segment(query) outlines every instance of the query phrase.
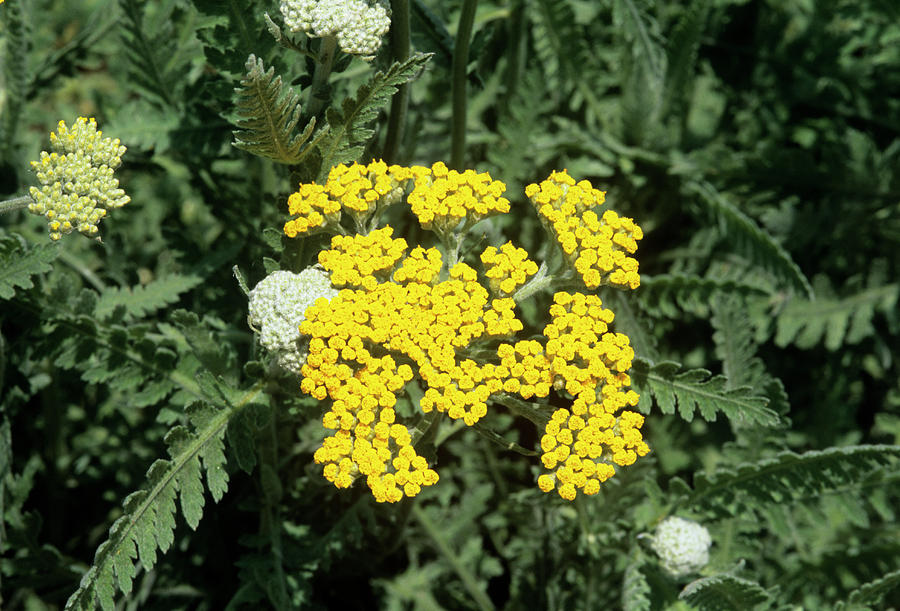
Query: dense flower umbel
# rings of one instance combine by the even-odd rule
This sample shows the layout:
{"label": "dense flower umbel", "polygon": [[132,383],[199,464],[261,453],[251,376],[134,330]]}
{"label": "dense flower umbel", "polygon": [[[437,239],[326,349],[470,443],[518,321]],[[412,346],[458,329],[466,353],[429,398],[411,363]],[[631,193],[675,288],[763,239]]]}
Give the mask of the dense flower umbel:
{"label": "dense flower umbel", "polygon": [[386,9],[380,3],[361,0],[283,0],[280,5],[285,25],[293,32],[303,31],[314,37],[335,36],[341,48],[345,53],[357,55],[367,58],[373,57],[380,47],[382,38],[390,29],[390,19]]}
{"label": "dense flower umbel", "polygon": [[673,516],[666,519],[657,526],[656,531],[651,539],[651,546],[659,557],[665,570],[673,576],[679,577],[693,573],[704,567],[709,561],[709,549],[712,543],[708,530],[702,525],[696,522]]}
{"label": "dense flower umbel", "polygon": [[643,237],[642,230],[629,218],[619,217],[613,210],[607,210],[600,217],[593,209],[605,202],[605,192],[594,189],[588,181],[577,182],[565,172],[552,172],[548,179],[538,184],[529,184],[525,191],[547,227],[556,238],[571,263],[582,278],[586,286],[592,289],[604,284],[626,286],[633,289],[639,286],[638,262],[626,255],[635,253],[638,241]]}
{"label": "dense flower umbel", "polygon": [[114,178],[114,171],[121,163],[121,156],[127,150],[118,139],[102,138],[102,132],[97,131],[95,119],[80,117],[70,130],[63,120],[59,122],[57,133],[51,133],[52,153],[42,152],[40,160],[31,162],[32,167],[42,185],[40,189],[33,187],[29,191],[33,201],[28,208],[30,212],[47,217],[50,239],[59,240],[62,235],[77,230],[85,236],[94,237],[98,234],[98,224],[108,211],[125,205],[131,200],[118,185],[118,180]]}
{"label": "dense flower umbel", "polygon": [[332,286],[327,273],[320,268],[310,267],[297,274],[286,271],[275,271],[259,282],[249,295],[248,320],[252,328],[257,329],[261,345],[274,354],[279,364],[287,370],[300,374],[307,355],[306,342],[299,332],[299,325],[304,319],[304,311],[319,299],[329,300],[338,294]]}
{"label": "dense flower umbel", "polygon": [[[334,432],[315,455],[329,481],[342,488],[363,476],[378,501],[397,501],[437,482],[438,476],[412,446],[412,436],[395,411],[397,396],[416,377],[427,387],[418,407],[425,413],[439,412],[472,426],[485,416],[492,396],[517,394],[526,399],[547,397],[553,389],[573,396],[573,404],[554,411],[541,438],[542,462],[549,472],[539,478],[539,488],[573,500],[578,490],[594,495],[619,466],[629,465],[650,450],[639,433],[644,417],[626,408],[637,405],[638,395],[627,388],[634,353],[626,336],[608,331],[614,316],[594,294],[556,292],[542,340],[516,340],[514,335],[523,329],[511,295],[539,271],[526,252],[509,243],[482,251],[483,275],[462,261],[443,270],[443,255],[435,248],[409,247],[403,238],[392,238],[393,228],[386,226],[363,235],[336,235],[318,260],[339,293],[329,300],[321,299],[307,309],[298,330],[310,339],[300,390],[319,399],[331,398],[332,404],[322,423]],[[502,185],[485,174],[451,172],[441,162],[429,168],[389,166],[379,163],[338,167],[333,170],[325,186],[301,185],[290,209],[308,219],[314,208],[337,219],[346,211],[363,227],[377,207],[400,200],[409,179],[415,184],[407,201],[423,226],[444,234],[510,208]],[[597,222],[588,208],[601,204],[603,194],[584,181],[575,186],[565,173],[557,173],[530,195],[545,199],[556,224],[569,227],[568,217],[580,215],[572,227],[578,249],[634,249],[641,230],[632,223]],[[468,356],[471,342],[488,340],[496,347],[490,358]],[[618,264],[603,278],[614,284],[632,284],[630,275],[617,283],[612,273],[637,273]],[[288,235],[299,235],[327,223],[309,223],[302,231],[293,220],[284,229]],[[585,232],[592,227],[605,238],[594,243]],[[628,234],[633,242],[614,241],[614,236]]]}

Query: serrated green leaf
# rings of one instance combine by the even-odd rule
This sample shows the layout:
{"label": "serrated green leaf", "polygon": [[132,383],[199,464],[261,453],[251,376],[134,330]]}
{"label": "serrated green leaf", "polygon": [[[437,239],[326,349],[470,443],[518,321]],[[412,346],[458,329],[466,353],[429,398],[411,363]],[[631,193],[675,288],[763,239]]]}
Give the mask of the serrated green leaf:
{"label": "serrated green leaf", "polygon": [[138,285],[132,288],[126,287],[113,287],[104,291],[97,302],[94,315],[102,319],[108,317],[117,306],[123,306],[129,317],[143,317],[178,301],[182,293],[187,292],[203,282],[202,278],[192,275],[185,275],[174,274],[152,281],[145,285]]}
{"label": "serrated green leaf", "polygon": [[649,413],[651,398],[655,398],[662,413],[671,414],[677,410],[682,419],[690,422],[697,410],[706,421],[715,421],[718,412],[722,412],[729,420],[744,425],[754,425],[772,427],[781,425],[781,421],[777,414],[767,407],[768,398],[756,394],[748,387],[727,389],[725,376],[712,376],[706,369],[697,369],[680,372],[681,366],[677,363],[669,361],[653,364],[648,359],[634,359],[631,375],[632,385],[641,395],[639,407],[644,413]]}
{"label": "serrated green leaf", "polygon": [[701,473],[695,474],[693,491],[680,505],[717,516],[733,515],[772,503],[784,503],[818,496],[830,491],[841,490],[859,483],[885,467],[896,468],[900,457],[900,446],[882,445],[865,445],[833,448],[803,453],[783,452],[775,457],[752,463],[745,463],[731,469],[722,469],[708,475]]}
{"label": "serrated green leaf", "polygon": [[417,53],[402,62],[395,62],[384,72],[379,71],[373,75],[369,81],[358,89],[355,96],[344,100],[340,106],[340,110],[331,107],[325,112],[329,130],[326,136],[316,143],[322,162],[320,173],[318,180],[323,183],[332,167],[339,164],[357,161],[362,153],[365,142],[371,138],[374,132],[369,125],[389,102],[399,86],[415,78],[432,55]]}
{"label": "serrated green leaf", "polygon": [[850,594],[847,607],[852,608],[867,607],[871,606],[876,607],[883,604],[889,594],[893,594],[896,601],[896,595],[900,589],[900,570],[895,570],[884,575],[878,579],[869,582],[857,588]]}
{"label": "serrated green leaf", "polygon": [[[295,165],[300,163],[313,146],[315,141],[303,149],[304,145],[312,134],[316,122],[314,116],[298,134],[296,128],[301,115],[300,97],[292,89],[283,86],[281,75],[275,76],[272,66],[265,72],[263,61],[251,54],[246,63],[247,73],[241,81],[241,87],[235,90],[237,95],[235,104],[240,118],[237,122],[238,129],[233,132],[235,139],[233,145],[237,148],[281,163]],[[321,132],[316,138],[324,136]]]}
{"label": "serrated green leaf", "polygon": [[817,298],[813,299],[794,298],[787,302],[778,314],[775,339],[776,345],[785,346],[792,343],[807,350],[823,341],[826,348],[833,351],[841,347],[845,342],[852,344],[871,336],[875,331],[872,321],[876,311],[886,312],[895,308],[900,298],[900,284],[876,285],[847,297],[831,297],[826,295],[831,291],[824,285],[825,279],[820,276],[815,278]]}
{"label": "serrated green leaf", "polygon": [[[171,460],[156,460],[147,472],[147,483],[144,489],[127,497],[124,504],[124,513],[111,527],[108,540],[99,546],[92,566],[85,575],[78,589],[66,602],[66,609],[87,610],[98,604],[105,609],[113,609],[116,586],[123,592],[130,593],[135,575],[135,560],[139,558],[145,569],[150,571],[156,561],[156,549],[166,552],[174,543],[176,496],[180,496],[180,507],[189,526],[196,528],[201,518],[204,504],[200,456],[208,468],[221,468],[224,461],[221,443],[231,420],[250,406],[252,413],[258,411],[256,400],[262,393],[258,385],[243,394],[233,406],[214,411],[191,410],[193,431],[179,424],[167,434],[166,441]],[[219,473],[207,474],[207,479],[215,482],[214,499],[219,500],[227,483],[227,473],[222,469]]]}
{"label": "serrated green leaf", "polygon": [[46,244],[29,246],[22,237],[13,235],[0,238],[0,299],[12,299],[15,295],[15,287],[26,289],[33,288],[32,276],[45,273],[52,269],[51,263],[58,257],[59,250],[56,244]]}
{"label": "serrated green leaf", "polygon": [[728,574],[721,574],[696,580],[685,586],[678,598],[700,609],[712,611],[742,611],[770,601],[770,594],[757,583]]}
{"label": "serrated green leaf", "polygon": [[709,183],[690,181],[684,186],[687,192],[698,197],[697,201],[705,206],[706,210],[719,222],[730,246],[758,266],[764,269],[789,287],[806,296],[812,296],[813,292],[809,281],[785,249],[751,219],[730,202]]}
{"label": "serrated green leaf", "polygon": [[648,314],[673,318],[680,318],[682,310],[703,317],[709,316],[709,305],[714,297],[722,295],[761,296],[767,294],[757,287],[730,280],[722,280],[686,274],[662,274],[655,276],[641,275],[641,284],[635,293]]}

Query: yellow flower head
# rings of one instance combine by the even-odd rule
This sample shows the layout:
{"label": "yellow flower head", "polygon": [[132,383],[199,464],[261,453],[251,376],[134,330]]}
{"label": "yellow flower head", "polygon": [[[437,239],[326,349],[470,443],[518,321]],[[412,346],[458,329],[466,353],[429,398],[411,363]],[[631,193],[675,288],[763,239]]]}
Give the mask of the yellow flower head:
{"label": "yellow flower head", "polygon": [[[526,251],[509,243],[482,251],[483,275],[464,262],[448,264],[438,248],[412,248],[387,225],[363,235],[337,235],[317,259],[338,293],[307,308],[298,331],[309,339],[309,353],[302,367],[301,391],[332,402],[322,424],[333,432],[314,455],[326,478],[341,489],[363,478],[378,502],[395,502],[439,481],[437,474],[415,450],[413,434],[396,408],[397,398],[415,377],[425,390],[417,405],[423,414],[443,414],[472,426],[486,416],[492,397],[516,394],[526,400],[545,397],[553,390],[566,392],[574,399],[570,407],[557,409],[541,437],[541,461],[548,471],[538,479],[539,488],[572,500],[578,492],[597,494],[601,483],[650,450],[639,433],[644,418],[627,408],[637,405],[638,395],[627,388],[634,353],[627,336],[610,331],[613,315],[595,294],[556,292],[542,339],[517,339],[524,325],[516,314],[514,296],[539,270]],[[302,185],[289,204],[311,229],[310,213],[355,215],[357,226],[367,225],[379,207],[400,200],[406,180],[415,182],[407,201],[423,226],[446,234],[492,214],[509,210],[503,184],[473,171],[455,172],[443,166],[402,168],[379,163],[336,167],[324,186]],[[641,230],[628,220],[606,215],[599,220],[592,209],[603,202],[603,193],[560,172],[527,190],[529,197],[550,207],[544,212],[573,235],[572,253],[579,254],[596,242],[591,236],[608,234],[609,252],[633,252]],[[622,259],[603,278],[616,285],[616,272],[629,273]]]}
{"label": "yellow flower head", "polygon": [[548,179],[538,184],[529,184],[525,191],[540,216],[588,288],[593,289],[604,283],[634,289],[640,285],[637,260],[628,256],[637,250],[637,242],[643,238],[642,230],[630,218],[620,217],[609,209],[599,216],[595,209],[605,202],[605,192],[597,190],[587,181],[577,182],[564,171],[552,173]]}

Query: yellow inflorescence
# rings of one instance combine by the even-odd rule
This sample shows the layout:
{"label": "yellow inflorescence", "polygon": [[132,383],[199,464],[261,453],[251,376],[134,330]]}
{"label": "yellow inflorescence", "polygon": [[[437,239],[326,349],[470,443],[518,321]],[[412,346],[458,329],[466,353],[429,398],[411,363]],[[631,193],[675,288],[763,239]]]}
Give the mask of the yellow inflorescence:
{"label": "yellow inflorescence", "polygon": [[473,223],[493,214],[509,212],[509,201],[502,196],[506,188],[503,182],[492,180],[489,173],[477,173],[473,170],[467,170],[461,173],[455,170],[449,170],[443,162],[436,162],[430,169],[419,166],[411,168],[415,176],[415,186],[407,201],[423,228],[444,232],[452,231],[463,219]]}
{"label": "yellow inflorescence", "polygon": [[[537,481],[542,491],[556,490],[562,498],[573,499],[578,489],[592,495],[615,471],[615,465],[629,465],[649,451],[639,432],[644,418],[628,408],[637,405],[638,395],[627,387],[634,353],[626,336],[608,331],[614,316],[595,295],[556,292],[542,340],[502,341],[523,330],[510,295],[538,270],[525,251],[508,243],[498,248],[488,247],[481,255],[491,293],[479,282],[479,274],[465,263],[455,263],[442,277],[442,256],[438,249],[417,247],[408,252],[405,239],[393,239],[391,226],[363,235],[333,237],[330,248],[319,254],[319,262],[330,274],[332,286],[341,289],[332,300],[320,299],[306,310],[299,331],[309,337],[309,354],[302,368],[301,390],[319,399],[331,398],[332,405],[322,422],[334,432],[314,455],[328,480],[341,489],[363,476],[377,501],[393,502],[418,494],[421,488],[436,483],[439,477],[412,445],[412,435],[394,412],[398,394],[417,376],[427,387],[418,405],[424,413],[439,412],[473,425],[486,415],[491,395],[515,393],[526,399],[547,397],[552,389],[568,392],[574,399],[571,407],[556,410],[545,429],[541,442],[543,465],[550,471]],[[464,357],[463,351],[473,340],[501,339],[491,363]],[[420,168],[408,170],[418,180],[424,174]],[[575,212],[584,212],[574,200]]]}
{"label": "yellow inflorescence", "polygon": [[349,166],[341,164],[331,170],[325,185],[301,184],[298,191],[290,195],[288,202],[290,215],[299,215],[285,224],[283,232],[290,237],[305,234],[317,229],[337,226],[342,210],[355,218],[360,225],[379,208],[391,205],[399,201],[404,194],[407,181],[414,176],[413,169],[395,165],[389,166],[384,161],[374,161],[365,166],[355,163]]}
{"label": "yellow inflorescence", "polygon": [[513,246],[511,242],[507,242],[498,249],[492,246],[487,248],[481,255],[481,260],[485,267],[485,275],[489,280],[489,286],[494,293],[506,296],[510,296],[539,270],[536,263],[528,258],[528,253],[524,249]]}
{"label": "yellow inflorescence", "polygon": [[525,192],[588,288],[595,288],[605,283],[633,288],[639,287],[638,261],[628,256],[636,251],[638,242],[643,236],[642,230],[630,218],[620,217],[613,211],[607,210],[600,217],[593,209],[605,202],[605,192],[594,189],[588,181],[576,182],[566,171],[552,173],[548,179],[538,184],[528,184]]}

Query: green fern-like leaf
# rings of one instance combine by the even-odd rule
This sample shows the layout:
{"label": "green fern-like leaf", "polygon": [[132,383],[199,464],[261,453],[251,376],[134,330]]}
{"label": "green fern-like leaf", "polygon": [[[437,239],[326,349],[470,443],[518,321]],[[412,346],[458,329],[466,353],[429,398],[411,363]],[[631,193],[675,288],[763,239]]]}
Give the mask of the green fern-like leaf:
{"label": "green fern-like leaf", "polygon": [[[233,132],[235,139],[233,144],[236,148],[286,164],[299,164],[312,148],[312,143],[304,149],[304,145],[309,139],[315,126],[315,117],[311,118],[300,134],[295,131],[301,115],[300,97],[291,89],[283,86],[281,75],[275,76],[272,66],[265,72],[263,61],[251,54],[246,63],[247,73],[241,81],[241,87],[237,90],[236,108],[241,118],[237,123],[238,129]],[[326,132],[320,131],[316,138],[322,138]]]}
{"label": "green fern-like leaf", "polygon": [[559,88],[576,81],[567,77],[573,76],[578,70],[579,49],[574,47],[584,40],[583,33],[578,31],[574,11],[569,2],[565,0],[530,0],[530,9],[525,13],[532,19],[534,51],[539,60],[548,85],[548,91],[559,93]]}
{"label": "green fern-like leaf", "polygon": [[116,307],[123,306],[126,315],[140,318],[176,302],[181,294],[190,290],[202,282],[202,278],[191,275],[172,274],[142,286],[115,288],[108,289],[101,294],[96,306],[95,315],[99,318],[105,318],[111,314]]}
{"label": "green fern-like leaf", "polygon": [[764,374],[764,366],[762,360],[756,357],[756,345],[754,341],[754,328],[741,300],[733,295],[727,297],[720,297],[712,302],[713,315],[710,320],[715,331],[713,335],[716,355],[722,362],[722,370],[727,380],[726,388],[731,389],[743,385],[755,387]]}
{"label": "green fern-like leaf", "polygon": [[731,203],[710,184],[692,181],[685,184],[685,190],[690,194],[696,195],[701,202],[719,223],[723,234],[737,251],[787,285],[805,295],[811,297],[813,293],[808,280],[785,249],[751,219]]}
{"label": "green fern-like leaf", "polygon": [[754,286],[731,280],[723,280],[687,274],[664,274],[655,276],[641,276],[641,285],[636,292],[641,304],[648,313],[654,316],[662,316],[672,318],[680,318],[682,310],[704,318],[710,314],[709,305],[715,296],[722,295],[763,296],[765,292]]}
{"label": "green fern-like leaf", "polygon": [[706,611],[743,611],[768,602],[772,599],[767,591],[755,582],[726,574],[721,574],[696,580],[685,586],[678,598],[697,608]]}
{"label": "green fern-like leaf", "polygon": [[326,113],[328,132],[317,144],[322,162],[319,180],[323,181],[333,166],[358,160],[363,151],[364,145],[375,133],[369,126],[383,107],[387,105],[399,86],[415,78],[432,55],[418,53],[403,62],[395,62],[384,72],[380,71],[373,75],[369,81],[358,89],[356,96],[343,100],[340,110],[330,107]]}
{"label": "green fern-like leaf", "polygon": [[719,517],[738,514],[764,505],[797,501],[819,496],[827,492],[842,490],[859,483],[884,468],[896,469],[900,458],[900,445],[865,445],[835,448],[798,454],[787,452],[753,463],[742,464],[733,469],[724,469],[708,475],[694,474],[694,489],[680,505]]}
{"label": "green fern-like leaf", "polygon": [[651,607],[651,588],[645,575],[642,570],[646,560],[645,555],[636,549],[631,552],[630,560],[625,570],[622,591],[621,605],[624,611],[649,611]]}
{"label": "green fern-like leaf", "polygon": [[28,82],[30,77],[28,57],[28,32],[27,23],[24,17],[25,8],[22,3],[10,2],[0,13],[0,31],[4,32],[0,57],[2,57],[2,81],[5,86],[2,118],[0,118],[0,161],[8,159],[12,152],[20,122],[22,110],[27,97]]}
{"label": "green fern-like leaf", "polygon": [[788,301],[778,315],[775,339],[776,345],[785,346],[792,343],[801,348],[811,348],[823,340],[828,350],[835,350],[845,343],[854,344],[876,332],[871,322],[876,311],[888,311],[895,308],[900,298],[900,284],[869,283],[872,287],[842,298],[830,296],[831,291],[824,276],[814,278],[817,297],[813,300],[798,298]]}
{"label": "green fern-like leaf", "polygon": [[696,369],[680,372],[681,367],[678,363],[667,361],[654,364],[647,360],[638,358],[634,360],[631,376],[633,388],[642,395],[638,407],[644,414],[650,411],[651,401],[654,397],[663,414],[674,414],[677,408],[679,416],[690,423],[696,410],[706,421],[715,421],[719,411],[736,424],[772,427],[781,425],[781,421],[777,414],[767,407],[768,399],[755,393],[747,387],[728,389],[726,377],[720,375],[712,376],[706,369]]}
{"label": "green fern-like leaf", "polygon": [[194,430],[181,426],[174,427],[166,437],[170,460],[157,460],[149,469],[145,488],[128,496],[124,503],[124,513],[111,527],[108,540],[97,549],[93,565],[83,577],[78,590],[67,600],[66,609],[89,610],[98,605],[105,611],[115,608],[114,598],[117,590],[127,595],[131,592],[136,571],[135,561],[139,560],[146,571],[156,564],[158,550],[164,553],[173,545],[176,520],[176,497],[187,524],[195,530],[202,517],[204,502],[202,475],[206,473],[208,488],[215,501],[220,500],[227,488],[223,439],[230,420],[258,398],[262,392],[260,387],[254,387],[228,405],[215,396],[210,399],[217,405],[196,404],[187,411]]}
{"label": "green fern-like leaf", "polygon": [[696,61],[709,10],[710,0],[694,0],[683,12],[667,42],[667,68],[665,78],[665,90],[663,96],[663,114],[670,110],[677,110],[676,105],[682,104],[690,97],[686,94],[690,90],[696,67]]}
{"label": "green fern-like leaf", "polygon": [[184,45],[175,30],[177,20],[173,18],[174,3],[161,3],[153,23],[146,23],[145,18],[145,3],[141,3],[136,0],[120,0],[119,4],[124,14],[122,33],[122,45],[130,63],[129,77],[131,82],[165,107],[176,107],[180,104],[178,92],[182,91],[187,83],[185,77],[191,57],[187,54],[190,45]]}
{"label": "green fern-like leaf", "polygon": [[51,268],[51,264],[59,254],[59,250],[55,244],[46,244],[29,246],[22,236],[14,235],[0,237],[0,299],[10,299],[15,296],[15,287],[29,289],[33,287],[32,276],[48,272]]}
{"label": "green fern-like leaf", "polygon": [[879,608],[883,603],[888,595],[894,595],[896,600],[897,593],[900,592],[900,569],[886,574],[880,578],[862,585],[851,593],[846,604],[838,605],[838,609],[856,610],[857,609]]}

